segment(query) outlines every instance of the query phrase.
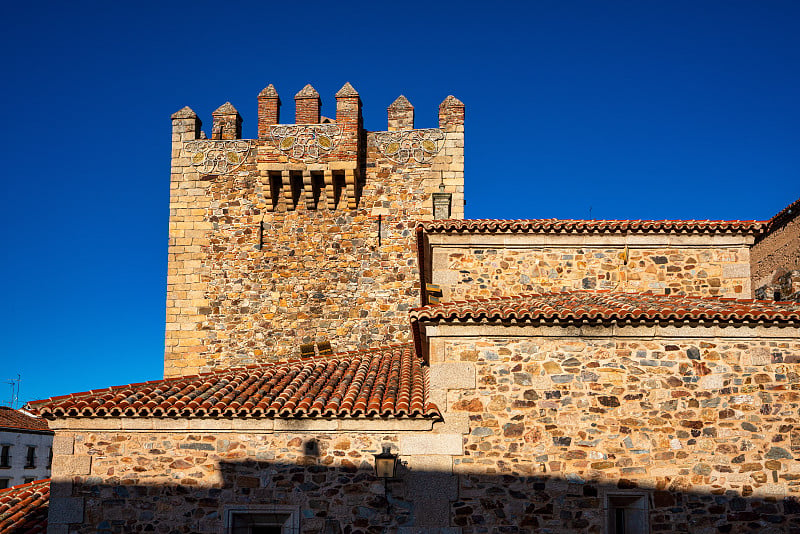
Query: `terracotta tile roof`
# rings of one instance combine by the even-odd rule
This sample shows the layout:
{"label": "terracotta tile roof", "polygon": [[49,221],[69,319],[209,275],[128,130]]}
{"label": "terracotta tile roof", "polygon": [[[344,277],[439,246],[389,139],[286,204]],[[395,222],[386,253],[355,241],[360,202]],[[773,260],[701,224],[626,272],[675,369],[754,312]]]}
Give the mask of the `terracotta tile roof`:
{"label": "terracotta tile roof", "polygon": [[350,418],[355,417],[440,417],[438,407],[426,400],[427,386],[427,369],[409,344],[308,359],[272,363],[89,391],[29,403],[31,409],[46,417],[94,417],[113,416],[136,417],[160,416],[177,417],[269,417],[273,418],[318,417]]}
{"label": "terracotta tile roof", "polygon": [[765,301],[712,297],[696,297],[642,293],[620,293],[587,290],[567,292],[525,295],[451,302],[417,308],[411,311],[412,324],[421,321],[463,321],[474,320],[501,321],[566,322],[590,323],[614,320],[628,322],[671,321],[720,321],[738,323],[747,321],[800,322],[800,303]]}
{"label": "terracotta tile roof", "polygon": [[0,534],[44,534],[47,530],[47,523],[50,488],[50,479],[37,481],[0,490]]}
{"label": "terracotta tile roof", "polygon": [[0,406],[0,429],[30,430],[35,431],[49,431],[47,422],[43,419],[9,407],[4,406]]}
{"label": "terracotta tile roof", "polygon": [[486,233],[563,233],[582,234],[605,233],[629,233],[650,234],[654,233],[701,234],[716,234],[720,233],[739,234],[759,234],[767,223],[760,221],[722,221],[700,220],[582,220],[560,219],[499,220],[481,219],[466,219],[462,220],[448,219],[419,222],[418,227],[429,233],[467,232]]}

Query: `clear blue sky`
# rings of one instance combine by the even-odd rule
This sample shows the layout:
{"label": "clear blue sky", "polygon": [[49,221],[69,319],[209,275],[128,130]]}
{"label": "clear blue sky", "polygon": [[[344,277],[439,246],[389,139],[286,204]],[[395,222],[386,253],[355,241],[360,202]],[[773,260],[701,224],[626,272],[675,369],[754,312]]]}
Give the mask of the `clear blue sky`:
{"label": "clear blue sky", "polygon": [[[293,94],[309,82],[323,95],[323,114],[334,115],[334,93],[348,80],[361,93],[367,129],[385,129],[385,108],[402,92],[416,107],[418,127],[436,126],[437,104],[451,92],[467,104],[466,162],[467,217],[473,218],[589,218],[638,218],[766,219],[800,196],[800,98],[800,1],[568,1],[517,2],[68,2],[7,3],[0,25],[3,56],[2,111],[2,260],[0,270],[6,301],[1,312],[0,381],[22,374],[22,401],[161,377],[167,254],[170,114],[187,104],[199,113],[208,132],[212,111],[229,99],[243,115],[245,137],[256,136],[256,94],[271,82],[283,97],[283,119],[293,121]],[[0,403],[10,395],[10,386],[0,382]]]}

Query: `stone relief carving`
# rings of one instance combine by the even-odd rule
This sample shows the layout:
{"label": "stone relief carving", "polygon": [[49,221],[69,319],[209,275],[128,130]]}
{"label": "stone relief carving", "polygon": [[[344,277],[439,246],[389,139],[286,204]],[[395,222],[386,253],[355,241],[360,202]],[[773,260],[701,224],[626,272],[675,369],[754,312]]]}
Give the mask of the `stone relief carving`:
{"label": "stone relief carving", "polygon": [[292,159],[302,161],[313,161],[330,152],[335,148],[339,141],[342,131],[340,126],[333,124],[313,124],[311,125],[276,125],[271,127],[270,134],[274,145],[283,153]]}
{"label": "stone relief carving", "polygon": [[412,159],[418,163],[429,163],[441,149],[445,140],[445,134],[443,130],[437,128],[427,129],[404,130],[385,132],[378,132],[375,137],[378,150],[389,159],[397,163],[404,164]]}
{"label": "stone relief carving", "polygon": [[198,140],[187,142],[184,147],[186,152],[191,153],[191,164],[196,167],[204,174],[227,174],[237,169],[246,160],[251,147],[250,141],[244,140]]}

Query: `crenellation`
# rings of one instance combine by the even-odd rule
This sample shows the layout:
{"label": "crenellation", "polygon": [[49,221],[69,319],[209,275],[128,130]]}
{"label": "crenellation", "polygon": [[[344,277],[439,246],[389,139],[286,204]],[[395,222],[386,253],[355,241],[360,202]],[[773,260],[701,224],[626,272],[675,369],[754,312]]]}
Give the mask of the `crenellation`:
{"label": "crenellation", "polygon": [[[169,304],[165,370],[167,376],[280,357],[296,352],[300,343],[320,338],[337,339],[341,350],[408,340],[406,311],[418,303],[415,235],[416,221],[433,218],[433,195],[442,191],[452,196],[450,218],[463,218],[463,103],[450,96],[442,105],[443,128],[413,130],[413,113],[406,113],[401,132],[366,132],[363,127],[361,96],[349,82],[336,93],[336,120],[320,123],[320,96],[310,84],[296,94],[296,124],[279,124],[280,97],[272,84],[258,94],[258,140],[241,140],[241,117],[229,103],[215,111],[211,141],[202,138],[196,113],[187,108],[177,113],[172,168],[168,300]],[[381,137],[398,133],[400,138]]]}

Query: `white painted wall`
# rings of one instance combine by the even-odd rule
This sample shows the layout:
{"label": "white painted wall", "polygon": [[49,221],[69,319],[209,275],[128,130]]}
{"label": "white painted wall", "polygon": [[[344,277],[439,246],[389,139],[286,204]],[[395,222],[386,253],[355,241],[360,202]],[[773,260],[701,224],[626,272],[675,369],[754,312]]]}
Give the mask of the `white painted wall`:
{"label": "white painted wall", "polygon": [[[0,468],[0,480],[9,479],[8,486],[23,484],[26,478],[31,478],[38,480],[50,477],[49,457],[53,439],[53,434],[37,433],[21,430],[0,429],[0,446],[10,445],[10,468]],[[26,463],[28,446],[35,446],[35,468],[25,468]]]}

